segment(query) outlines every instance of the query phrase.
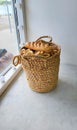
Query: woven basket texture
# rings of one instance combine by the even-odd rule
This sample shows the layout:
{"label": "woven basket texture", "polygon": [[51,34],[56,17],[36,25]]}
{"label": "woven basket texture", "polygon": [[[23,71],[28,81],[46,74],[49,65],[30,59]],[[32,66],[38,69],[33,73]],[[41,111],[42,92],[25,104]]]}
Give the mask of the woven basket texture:
{"label": "woven basket texture", "polygon": [[52,90],[57,87],[58,77],[59,68],[60,60],[60,50],[57,54],[50,57],[46,58],[35,56],[26,56],[26,58],[23,58],[23,56],[21,56],[21,60],[22,66],[25,72],[26,76],[27,79],[30,87],[33,91],[40,92],[48,92]]}

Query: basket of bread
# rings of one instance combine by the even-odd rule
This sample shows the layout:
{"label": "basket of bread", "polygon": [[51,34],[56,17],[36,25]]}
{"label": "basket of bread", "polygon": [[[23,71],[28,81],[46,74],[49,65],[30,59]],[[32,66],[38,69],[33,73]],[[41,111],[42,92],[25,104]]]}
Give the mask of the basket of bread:
{"label": "basket of bread", "polygon": [[[26,77],[28,81],[28,83],[30,87],[33,91],[40,92],[48,92],[52,90],[57,87],[58,77],[60,61],[60,54],[61,50],[60,46],[55,43],[52,41],[52,37],[50,36],[43,36],[39,37],[36,41],[30,42],[25,43],[25,44],[20,50],[20,54],[16,56],[15,55],[13,59],[13,63],[16,67],[18,64],[22,64],[22,67],[26,75]],[[45,38],[48,38],[48,40],[45,40]]]}

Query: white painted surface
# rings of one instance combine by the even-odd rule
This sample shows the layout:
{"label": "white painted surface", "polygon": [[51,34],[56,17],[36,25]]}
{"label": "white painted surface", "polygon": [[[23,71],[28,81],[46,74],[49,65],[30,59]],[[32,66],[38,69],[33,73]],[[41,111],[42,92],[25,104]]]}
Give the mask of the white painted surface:
{"label": "white painted surface", "polygon": [[0,97],[2,95],[5,90],[9,87],[11,83],[14,79],[15,77],[16,79],[16,77],[20,71],[21,69],[22,71],[22,69],[21,65],[20,65],[16,67],[11,64],[6,68],[7,69],[3,71],[0,76]]}
{"label": "white painted surface", "polygon": [[54,41],[61,45],[62,50],[61,57],[61,62],[63,63],[67,63],[77,65],[77,61],[76,57],[77,53],[77,0],[37,0],[27,0],[26,4],[28,27],[28,31],[29,39],[30,41],[34,40],[38,37],[42,35],[48,35],[52,36]]}

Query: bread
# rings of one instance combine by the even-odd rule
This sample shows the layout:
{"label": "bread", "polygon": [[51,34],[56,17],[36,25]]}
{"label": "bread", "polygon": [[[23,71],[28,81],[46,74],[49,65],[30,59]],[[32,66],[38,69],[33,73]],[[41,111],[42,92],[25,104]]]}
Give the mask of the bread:
{"label": "bread", "polygon": [[22,55],[26,53],[27,49],[24,47],[23,46],[20,50],[20,54]]}
{"label": "bread", "polygon": [[56,52],[57,54],[58,48],[56,44],[52,42],[48,42],[43,40],[39,40],[34,42],[29,42],[24,45],[25,46],[20,49],[20,54],[24,56],[35,56],[33,55],[38,56],[49,57],[55,54]]}
{"label": "bread", "polygon": [[36,53],[35,51],[35,56],[39,56],[48,57],[50,56],[50,53],[48,53],[41,51],[37,51]]}
{"label": "bread", "polygon": [[29,49],[27,49],[23,47],[20,51],[20,54],[23,55],[33,55],[33,51]]}
{"label": "bread", "polygon": [[53,49],[54,48],[52,43],[50,42],[51,43],[41,40],[40,40],[36,42],[29,42],[25,44],[25,47],[32,50],[40,51],[47,52],[51,52]]}

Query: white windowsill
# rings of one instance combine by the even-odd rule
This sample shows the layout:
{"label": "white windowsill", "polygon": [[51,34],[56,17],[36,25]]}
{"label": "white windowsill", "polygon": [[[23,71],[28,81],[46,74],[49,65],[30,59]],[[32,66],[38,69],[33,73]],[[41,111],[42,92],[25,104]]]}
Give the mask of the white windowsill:
{"label": "white windowsill", "polygon": [[0,74],[0,97],[5,90],[6,90],[8,86],[17,75],[22,68],[21,65],[19,65],[16,67],[15,67],[11,64],[4,72]]}

